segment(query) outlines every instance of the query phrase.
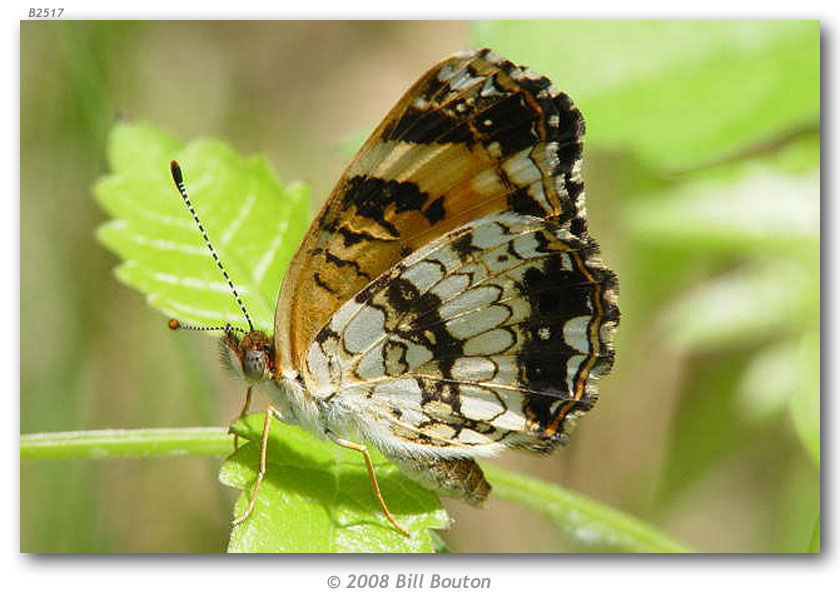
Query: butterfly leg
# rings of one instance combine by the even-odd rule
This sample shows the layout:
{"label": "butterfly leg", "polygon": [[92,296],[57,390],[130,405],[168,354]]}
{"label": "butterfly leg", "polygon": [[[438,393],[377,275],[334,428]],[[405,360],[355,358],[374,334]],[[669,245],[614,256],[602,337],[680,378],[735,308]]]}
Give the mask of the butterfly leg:
{"label": "butterfly leg", "polygon": [[353,450],[362,454],[365,462],[373,492],[379,503],[382,511],[387,520],[399,531],[406,536],[410,536],[410,533],[398,523],[388,508],[380,490],[369,453],[366,446],[336,437],[328,431],[327,434],[333,442],[345,448]]}
{"label": "butterfly leg", "polygon": [[[248,387],[246,392],[246,396],[244,405],[237,420],[241,419],[247,415],[250,407],[252,395],[252,387]],[[239,445],[239,436],[234,433],[234,449],[238,451]]]}
{"label": "butterfly leg", "polygon": [[269,405],[266,410],[260,448],[259,466],[256,481],[253,488],[248,506],[244,512],[232,522],[232,526],[237,526],[248,518],[254,510],[260,487],[265,477],[267,469],[267,452],[271,422],[274,416],[280,417],[281,413],[274,407]]}

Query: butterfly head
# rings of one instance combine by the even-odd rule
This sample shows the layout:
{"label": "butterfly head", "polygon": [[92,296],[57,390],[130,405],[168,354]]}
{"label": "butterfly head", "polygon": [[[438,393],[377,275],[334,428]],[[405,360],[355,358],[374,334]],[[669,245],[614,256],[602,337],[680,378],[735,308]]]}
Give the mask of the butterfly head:
{"label": "butterfly head", "polygon": [[250,384],[258,383],[264,380],[274,378],[274,353],[273,340],[262,331],[254,330],[246,333],[240,337],[235,329],[227,327],[222,342],[227,356],[233,364],[234,370],[238,373]]}

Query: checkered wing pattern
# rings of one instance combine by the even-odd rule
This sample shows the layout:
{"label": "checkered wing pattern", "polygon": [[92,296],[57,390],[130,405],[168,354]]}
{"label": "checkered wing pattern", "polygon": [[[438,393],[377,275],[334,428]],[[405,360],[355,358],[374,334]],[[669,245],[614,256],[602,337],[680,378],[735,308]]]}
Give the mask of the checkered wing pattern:
{"label": "checkered wing pattern", "polygon": [[315,395],[359,415],[357,427],[386,454],[401,456],[433,453],[451,456],[487,456],[507,446],[546,452],[566,439],[565,425],[592,406],[596,396],[594,380],[613,365],[612,331],[618,320],[615,276],[601,264],[595,243],[583,240],[549,221],[508,212],[471,222],[403,260],[344,305],[318,333],[306,356],[305,369]]}

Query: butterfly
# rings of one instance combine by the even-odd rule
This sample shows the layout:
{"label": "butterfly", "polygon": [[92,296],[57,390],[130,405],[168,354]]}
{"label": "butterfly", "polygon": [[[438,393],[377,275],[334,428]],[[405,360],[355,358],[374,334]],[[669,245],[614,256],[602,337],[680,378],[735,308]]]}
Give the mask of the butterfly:
{"label": "butterfly", "polygon": [[[266,409],[258,472],[247,508],[233,523],[240,524],[253,512],[265,473],[269,426],[274,417],[362,454],[374,493],[388,522],[404,533],[380,492],[367,448],[371,445],[413,479],[438,493],[479,506],[492,490],[475,459],[491,457],[508,448],[547,453],[566,442],[573,422],[592,407],[597,397],[596,380],[610,371],[614,361],[613,336],[619,320],[617,277],[601,261],[598,245],[588,233],[581,168],[584,119],[568,95],[555,90],[549,80],[486,49],[460,52],[438,63],[409,88],[359,150],[308,230],[287,271],[277,301],[273,336],[256,329],[189,201],[179,165],[171,164],[174,180],[251,328],[223,327],[222,345],[248,385],[243,415],[249,408],[252,388],[268,383],[275,401]],[[191,328],[172,320],[171,328]]]}

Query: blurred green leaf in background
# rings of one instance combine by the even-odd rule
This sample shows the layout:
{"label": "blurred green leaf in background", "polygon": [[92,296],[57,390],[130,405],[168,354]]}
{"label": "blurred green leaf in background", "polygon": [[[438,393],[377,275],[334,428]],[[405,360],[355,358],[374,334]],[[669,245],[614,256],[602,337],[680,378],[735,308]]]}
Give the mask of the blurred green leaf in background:
{"label": "blurred green leaf in background", "polygon": [[785,132],[818,122],[820,94],[819,21],[589,21],[569,23],[517,21],[484,22],[475,27],[478,44],[489,46],[549,76],[571,94],[587,118],[590,147],[620,148],[636,154],[645,162],[664,171],[684,169],[718,159]]}

